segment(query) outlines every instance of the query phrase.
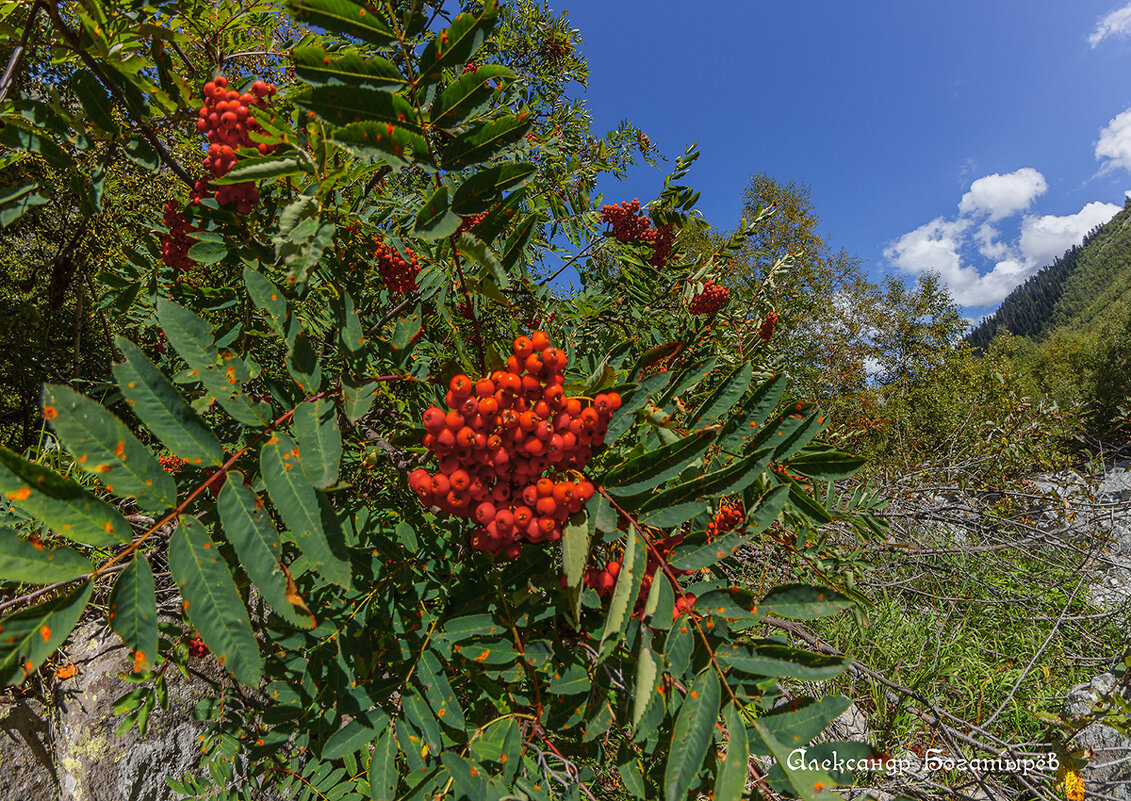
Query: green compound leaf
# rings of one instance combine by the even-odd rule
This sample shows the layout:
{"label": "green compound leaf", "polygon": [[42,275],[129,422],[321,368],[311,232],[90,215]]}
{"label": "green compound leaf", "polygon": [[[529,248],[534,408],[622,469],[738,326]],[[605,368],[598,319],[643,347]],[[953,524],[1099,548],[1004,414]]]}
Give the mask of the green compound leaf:
{"label": "green compound leaf", "polygon": [[452,208],[458,215],[470,215],[485,211],[491,206],[492,202],[504,192],[516,187],[522,186],[535,175],[537,168],[532,164],[521,162],[502,164],[486,168],[475,173],[456,188],[452,198]]}
{"label": "green compound leaf", "polygon": [[161,511],[176,506],[177,489],[171,475],[163,470],[151,451],[132,434],[124,423],[100,405],[65,386],[45,384],[43,401],[44,413],[80,468],[95,475],[110,492],[121,497],[135,498],[141,508],[150,511]]}
{"label": "green compound leaf", "polygon": [[849,598],[830,588],[798,584],[789,584],[777,587],[768,592],[761,602],[761,606],[769,608],[768,614],[796,620],[809,620],[832,615],[838,612],[852,607],[853,603]]}
{"label": "green compound leaf", "polygon": [[299,404],[294,414],[295,431],[299,449],[301,467],[306,478],[314,487],[325,488],[332,486],[338,482],[342,446],[341,435],[338,425],[336,406],[331,400],[321,399]]}
{"label": "green compound leaf", "polygon": [[738,704],[732,700],[722,711],[727,730],[727,747],[725,756],[718,758],[719,767],[717,772],[714,790],[714,801],[740,801],[744,797],[750,753],[746,727]]}
{"label": "green compound leaf", "polygon": [[696,777],[713,742],[714,726],[720,712],[721,690],[718,677],[713,666],[709,665],[698,674],[685,697],[674,725],[669,753],[664,775],[664,798],[668,801],[684,801]]}
{"label": "green compound leaf", "polygon": [[72,540],[97,547],[106,547],[132,541],[131,526],[118,511],[108,504],[94,497],[78,484],[44,467],[27,461],[0,446],[0,491],[7,499],[34,519],[44,523],[56,533]]}
{"label": "green compound leaf", "polygon": [[457,731],[464,731],[465,719],[457,698],[450,685],[443,668],[433,651],[424,651],[418,663],[418,680],[423,690],[424,695],[440,723]]}
{"label": "green compound leaf", "polygon": [[170,451],[194,465],[222,465],[223,449],[208,426],[191,410],[171,383],[138,347],[124,338],[118,337],[115,343],[127,360],[112,367],[117,384],[131,409],[150,430]]}
{"label": "green compound leaf", "polygon": [[354,86],[333,85],[311,87],[294,96],[295,103],[304,110],[313,112],[322,119],[336,126],[342,126],[369,121],[393,128],[403,128],[419,134],[420,130],[416,112],[410,103],[402,97],[388,92]]}
{"label": "green compound leaf", "polygon": [[637,656],[635,687],[632,710],[631,723],[634,730],[638,727],[648,708],[655,703],[662,703],[662,695],[659,690],[662,673],[660,669],[662,659],[652,648],[652,637],[651,630],[642,626]]}
{"label": "green compound leaf", "polygon": [[479,17],[469,13],[462,13],[455,17],[449,27],[438,32],[425,48],[420,58],[420,75],[417,81],[425,85],[429,85],[440,81],[442,69],[447,66],[466,63],[481,46],[497,20],[499,12],[499,0],[488,0]]}
{"label": "green compound leaf", "polygon": [[329,535],[341,534],[336,529],[326,530],[326,515],[317,493],[302,471],[298,448],[288,435],[276,433],[263,445],[260,456],[261,472],[269,494],[285,524],[313,568],[327,579],[349,589],[351,578],[350,563],[331,549]]}
{"label": "green compound leaf", "polygon": [[762,383],[743,406],[743,411],[733,417],[725,425],[719,437],[719,447],[725,451],[745,450],[746,446],[755,441],[763,427],[777,405],[788,383],[784,376],[775,376]]}
{"label": "green compound leaf", "polygon": [[181,516],[169,544],[169,563],[173,578],[179,588],[192,623],[205,643],[225,668],[243,684],[253,687],[259,683],[262,673],[262,662],[246,608],[233,579],[230,570],[204,526],[193,517]]}
{"label": "green compound leaf", "polygon": [[226,350],[221,354],[215,345],[211,327],[208,323],[180,305],[160,297],[156,303],[159,320],[171,345],[186,362],[193,376],[199,379],[207,392],[236,421],[252,427],[263,427],[273,421],[269,404],[251,400],[241,388],[252,376],[243,360]]}
{"label": "green compound leaf", "polygon": [[406,85],[406,81],[392,62],[380,56],[364,57],[352,49],[332,54],[321,47],[307,45],[296,47],[291,51],[296,73],[304,82],[315,84],[345,84],[386,91],[394,91]]}
{"label": "green compound leaf", "polygon": [[769,463],[772,451],[768,449],[764,449],[740,460],[725,468],[699,477],[667,489],[645,502],[639,511],[643,514],[656,509],[661,509],[701,498],[735,494],[743,491],[759,477]]}
{"label": "green compound leaf", "polygon": [[692,415],[693,422],[691,427],[698,427],[712,423],[725,414],[742,398],[751,383],[752,375],[752,368],[749,362],[745,362],[729,375],[701,405]]}
{"label": "green compound leaf", "polygon": [[316,26],[330,31],[366,41],[376,45],[384,45],[396,39],[395,35],[373,5],[368,3],[358,3],[351,0],[287,0],[286,7],[296,21]]}
{"label": "green compound leaf", "polygon": [[598,650],[604,658],[619,641],[627,626],[634,605],[639,595],[647,562],[647,544],[634,525],[626,535],[626,543],[623,560],[606,616],[606,622]]}
{"label": "green compound leaf", "polygon": [[311,628],[315,622],[308,610],[293,603],[288,592],[288,577],[281,566],[282,552],[279,534],[257,495],[243,483],[243,476],[238,472],[231,472],[217,499],[217,506],[225,535],[236,551],[241,566],[260,591],[267,602],[284,620],[300,628]]}
{"label": "green compound leaf", "polygon": [[77,623],[90,598],[93,586],[89,581],[79,588],[55,599],[0,619],[0,682],[6,685],[19,684],[64,642]]}
{"label": "green compound leaf", "polygon": [[48,584],[73,579],[90,572],[92,568],[90,560],[68,547],[51,548],[21,539],[14,530],[0,527],[0,580],[32,584]]}
{"label": "green compound leaf", "polygon": [[811,478],[830,481],[849,477],[862,468],[866,461],[863,457],[856,456],[831,449],[823,449],[818,451],[807,451],[793,457],[787,464],[788,470]]}
{"label": "green compound leaf", "polygon": [[[777,739],[797,745],[805,745],[827,728],[829,724],[849,708],[849,700],[842,696],[827,696],[820,699],[804,698],[772,712],[760,718],[763,725]],[[750,733],[751,752],[755,754],[769,754],[770,750],[761,736],[756,731]]]}
{"label": "green compound leaf", "polygon": [[121,573],[115,583],[109,602],[109,621],[111,626],[134,653],[135,668],[148,669],[154,665],[157,654],[158,638],[155,584],[150,566],[144,555],[138,553]]}
{"label": "green compound leaf", "polygon": [[728,532],[707,543],[681,545],[676,551],[671,560],[672,566],[681,569],[697,569],[708,567],[737,552],[741,546],[765,530],[778,516],[784,507],[788,494],[788,488],[780,486],[773,489],[761,498],[757,507],[748,515],[746,524],[742,527]]}

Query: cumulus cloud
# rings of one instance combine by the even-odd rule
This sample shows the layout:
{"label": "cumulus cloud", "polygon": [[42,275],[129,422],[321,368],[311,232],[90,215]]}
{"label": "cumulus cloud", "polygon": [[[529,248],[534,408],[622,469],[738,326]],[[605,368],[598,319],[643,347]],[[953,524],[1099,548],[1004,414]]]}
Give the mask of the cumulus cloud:
{"label": "cumulus cloud", "polygon": [[1089,37],[1089,42],[1094,49],[1106,39],[1110,37],[1126,38],[1131,36],[1131,2],[1124,6],[1111,12],[1099,20],[1095,30]]}
{"label": "cumulus cloud", "polygon": [[[1006,175],[992,175],[974,182],[959,204],[959,215],[953,219],[938,217],[895,240],[884,251],[885,258],[902,272],[914,276],[937,272],[960,305],[975,308],[996,305],[1016,286],[1082,239],[1090,229],[1108,220],[1121,209],[1113,203],[1091,202],[1076,213],[1068,215],[1025,215],[1020,222],[1020,232],[1015,241],[1003,241],[998,226],[991,223],[1027,208],[1032,200],[1048,189],[1043,177],[1035,170],[1025,168]],[[976,252],[983,264],[993,264],[987,273],[968,260]]]}
{"label": "cumulus cloud", "polygon": [[974,216],[988,214],[991,222],[1010,216],[1029,207],[1035,199],[1046,192],[1048,187],[1044,177],[1037,169],[1025,167],[1011,173],[987,175],[974,181],[969,191],[964,194],[959,204],[960,214]]}
{"label": "cumulus cloud", "polygon": [[1108,221],[1122,209],[1119,205],[1101,202],[1090,202],[1075,214],[1062,216],[1045,215],[1041,216],[1033,215],[1026,216],[1022,222],[1019,244],[1019,251],[1027,262],[1043,266],[1050,263],[1072,246],[1081,242],[1084,236],[1094,227]]}
{"label": "cumulus cloud", "polygon": [[1104,173],[1120,167],[1131,171],[1131,107],[1116,116],[1101,130],[1095,148],[1095,157],[1102,162],[1100,172]]}

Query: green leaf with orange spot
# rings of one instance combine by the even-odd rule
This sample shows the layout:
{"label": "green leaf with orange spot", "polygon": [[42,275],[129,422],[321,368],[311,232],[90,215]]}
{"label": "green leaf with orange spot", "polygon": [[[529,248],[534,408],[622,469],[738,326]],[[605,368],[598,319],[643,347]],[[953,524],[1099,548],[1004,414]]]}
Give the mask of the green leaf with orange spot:
{"label": "green leaf with orange spot", "polygon": [[752,377],[752,368],[750,362],[745,362],[730,374],[700,406],[691,416],[692,422],[691,427],[698,427],[712,423],[732,409],[737,402],[741,399],[750,385]]}
{"label": "green leaf with orange spot", "polygon": [[46,584],[73,579],[90,572],[92,568],[90,560],[71,548],[66,547],[52,548],[20,538],[14,530],[0,527],[0,580],[34,584]]}
{"label": "green leaf with orange spot", "polygon": [[222,465],[224,451],[212,431],[186,403],[171,383],[138,347],[124,338],[118,337],[115,342],[127,360],[112,367],[117,384],[132,411],[171,452],[194,465]]}
{"label": "green leaf with orange spot", "polygon": [[717,759],[719,766],[716,776],[713,795],[714,801],[740,801],[744,799],[750,753],[746,727],[738,703],[732,700],[722,711],[727,730],[727,746],[725,756]]}
{"label": "green leaf with orange spot", "polygon": [[606,615],[606,621],[598,649],[601,661],[607,657],[619,643],[627,626],[634,605],[639,595],[647,562],[647,544],[642,536],[633,525],[625,536],[624,558],[616,582]]}
{"label": "green leaf with orange spot", "polygon": [[358,3],[351,0],[287,0],[286,6],[289,12],[297,21],[326,29],[326,30],[364,40],[376,45],[383,45],[395,40],[395,35],[373,4],[367,3]]}
{"label": "green leaf with orange spot", "polygon": [[673,728],[668,758],[665,767],[663,784],[665,801],[685,801],[702,766],[708,750],[713,743],[714,726],[720,712],[721,690],[718,676],[713,665],[707,665],[698,675],[688,690],[679,711]]}
{"label": "green leaf with orange spot", "polygon": [[426,46],[419,59],[420,74],[417,83],[422,86],[428,86],[439,82],[444,67],[467,63],[484,42],[497,21],[499,14],[499,0],[488,0],[479,16],[465,12],[456,16],[448,27],[436,33]]}
{"label": "green leaf with orange spot", "polygon": [[397,748],[396,741],[392,727],[387,727],[378,738],[370,758],[370,764],[368,774],[368,780],[370,787],[370,797],[375,801],[393,801],[397,796],[397,788],[399,781],[399,775],[395,759]]}
{"label": "green leaf with orange spot", "polygon": [[294,419],[302,469],[307,479],[314,487],[325,488],[333,486],[338,480],[342,445],[335,404],[331,400],[322,399],[299,404],[295,412]]}
{"label": "green leaf with orange spot", "polygon": [[532,114],[524,111],[516,115],[507,115],[475,127],[471,130],[458,136],[446,145],[441,156],[441,166],[448,170],[457,170],[488,161],[500,152],[513,145],[525,135],[532,125]]}
{"label": "green leaf with orange spot", "polygon": [[134,498],[142,509],[159,512],[176,505],[177,492],[175,483],[170,474],[163,470],[151,451],[134,436],[123,422],[100,405],[64,385],[44,385],[43,396],[44,410],[61,441],[73,455],[80,468],[95,475],[109,491],[118,496]]}
{"label": "green leaf with orange spot", "polygon": [[742,411],[731,418],[724,426],[719,437],[719,448],[728,451],[740,451],[745,450],[756,442],[765,425],[785,390],[787,382],[784,376],[774,376],[762,383],[743,405]]}
{"label": "green leaf with orange spot", "polygon": [[185,601],[185,606],[192,623],[209,649],[236,679],[251,688],[258,684],[262,674],[262,662],[247,610],[236,586],[229,568],[203,525],[192,516],[181,516],[169,544],[169,563],[172,575]]}
{"label": "green leaf with orange spot", "polygon": [[109,622],[114,631],[120,635],[123,641],[134,653],[135,666],[144,670],[152,668],[157,656],[158,636],[155,585],[151,569],[144,555],[138,553],[117,578],[109,602]]}
{"label": "green leaf with orange spot", "polygon": [[45,524],[56,533],[74,541],[97,547],[106,547],[132,541],[132,531],[129,523],[116,509],[87,492],[83,487],[51,470],[25,460],[0,446],[0,494],[34,519]]}
{"label": "green leaf with orange spot", "polygon": [[710,566],[734,554],[744,544],[760,534],[776,519],[782,510],[789,495],[788,488],[780,486],[771,490],[759,500],[758,506],[750,512],[744,525],[715,538],[712,542],[694,544],[686,543],[678,547],[670,560],[673,567],[681,569],[698,569]]}
{"label": "green leaf with orange spot", "polygon": [[62,644],[77,623],[90,598],[93,587],[92,583],[86,581],[80,588],[54,599],[0,619],[0,683],[7,685],[19,684]]}
{"label": "green leaf with orange spot", "polygon": [[440,723],[457,731],[463,731],[465,724],[463,712],[451,687],[440,661],[432,651],[428,650],[423,653],[417,665],[417,678],[422,688],[425,697]]}
{"label": "green leaf with orange spot", "polygon": [[351,570],[349,560],[335,552],[330,539],[335,540],[334,546],[340,546],[341,531],[333,514],[327,514],[317,492],[306,477],[301,466],[298,447],[289,436],[276,432],[263,444],[260,455],[261,472],[269,495],[289,531],[313,568],[325,578],[348,589],[351,581]]}

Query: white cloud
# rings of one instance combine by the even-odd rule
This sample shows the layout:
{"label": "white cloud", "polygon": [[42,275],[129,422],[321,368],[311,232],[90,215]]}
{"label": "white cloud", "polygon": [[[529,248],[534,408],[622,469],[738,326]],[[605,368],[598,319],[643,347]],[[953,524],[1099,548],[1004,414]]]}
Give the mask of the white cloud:
{"label": "white cloud", "polygon": [[1101,130],[1095,148],[1095,158],[1103,162],[1100,170],[1101,174],[1120,167],[1131,171],[1131,107],[1116,116]]}
{"label": "white cloud", "polygon": [[1034,168],[1025,167],[1011,173],[1001,174],[995,173],[975,180],[968,191],[963,196],[959,204],[960,214],[974,216],[988,213],[990,222],[1010,216],[1029,207],[1034,200],[1047,191],[1047,183],[1043,175]]}
{"label": "white cloud", "polygon": [[1131,36],[1131,3],[1111,12],[1098,21],[1095,31],[1089,37],[1089,42],[1094,49],[1106,39],[1113,36],[1124,38]]}
{"label": "white cloud", "polygon": [[[900,237],[884,250],[885,258],[904,273],[916,276],[932,272],[940,275],[958,304],[975,308],[996,305],[1014,288],[1043,266],[1080,241],[1091,228],[1108,220],[1121,209],[1118,205],[1093,201],[1071,216],[1028,215],[1023,218],[1017,242],[1000,242],[998,229],[987,222],[977,225],[966,215],[949,220],[939,217]],[[975,249],[993,268],[984,273],[963,257]]]}
{"label": "white cloud", "polygon": [[1075,214],[1062,216],[1046,215],[1042,216],[1030,215],[1025,217],[1022,222],[1019,246],[1020,253],[1027,262],[1041,266],[1048,264],[1072,246],[1080,243],[1085,235],[1094,227],[1108,221],[1122,209],[1119,205],[1101,202],[1090,202]]}

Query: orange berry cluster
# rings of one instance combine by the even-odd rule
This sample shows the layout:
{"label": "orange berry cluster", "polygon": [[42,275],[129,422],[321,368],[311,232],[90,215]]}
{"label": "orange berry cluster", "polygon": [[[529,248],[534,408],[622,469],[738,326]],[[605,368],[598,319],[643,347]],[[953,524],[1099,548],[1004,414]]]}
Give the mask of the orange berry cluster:
{"label": "orange berry cluster", "polygon": [[[222,177],[230,171],[237,161],[236,151],[242,147],[255,147],[263,156],[271,153],[275,147],[266,143],[253,143],[250,133],[263,131],[253,114],[255,107],[265,107],[267,98],[276,93],[276,87],[261,80],[254,82],[251,92],[240,93],[228,89],[226,77],[219,76],[203,85],[204,105],[198,111],[197,130],[207,136],[209,147],[203,166],[215,177]],[[253,181],[216,187],[215,199],[221,206],[234,205],[239,214],[249,214],[258,199],[258,191]],[[206,194],[207,187],[198,183],[196,190],[202,197]]]}
{"label": "orange berry cluster", "polygon": [[[475,382],[463,374],[452,377],[445,400],[448,412],[435,405],[424,412],[424,446],[438,456],[439,471],[434,475],[420,467],[409,476],[410,487],[425,506],[436,506],[455,516],[473,518],[483,526],[469,538],[472,549],[513,558],[521,551],[521,544],[560,540],[562,521],[580,510],[596,491],[592,483],[575,474],[586,466],[594,448],[602,445],[609,420],[622,403],[618,393],[598,394],[587,407],[580,398],[566,398],[563,388],[567,354],[554,347],[542,331],[515,339],[507,367]],[[551,470],[561,477],[555,481],[544,474]]]}
{"label": "orange berry cluster", "polygon": [[186,254],[195,242],[188,235],[198,230],[191,225],[177,201],[170,200],[164,205],[163,220],[169,232],[160,236],[162,260],[165,265],[177,271],[188,271],[194,263]]}
{"label": "orange berry cluster", "polygon": [[769,341],[772,337],[779,318],[775,312],[769,312],[766,316],[760,328],[759,333],[760,338],[764,341]]}
{"label": "orange berry cluster", "polygon": [[729,296],[729,290],[724,286],[715,283],[710,279],[705,282],[704,290],[692,298],[689,307],[689,312],[694,315],[705,315],[714,314],[726,304]]}
{"label": "orange berry cluster", "polygon": [[378,261],[378,268],[383,280],[390,291],[400,294],[408,294],[417,288],[416,278],[421,269],[414,252],[410,248],[406,248],[407,260],[394,249],[375,237],[373,254]]}
{"label": "orange berry cluster", "polygon": [[707,526],[707,541],[712,541],[718,536],[732,530],[744,522],[745,516],[741,508],[734,505],[724,505],[716,514],[714,518]]}
{"label": "orange berry cluster", "polygon": [[612,236],[620,242],[639,242],[652,246],[653,254],[649,262],[652,266],[662,267],[670,254],[674,239],[674,232],[671,225],[662,225],[658,228],[654,228],[650,219],[640,212],[640,204],[638,198],[630,202],[603,206],[601,213],[602,221],[610,225]]}

